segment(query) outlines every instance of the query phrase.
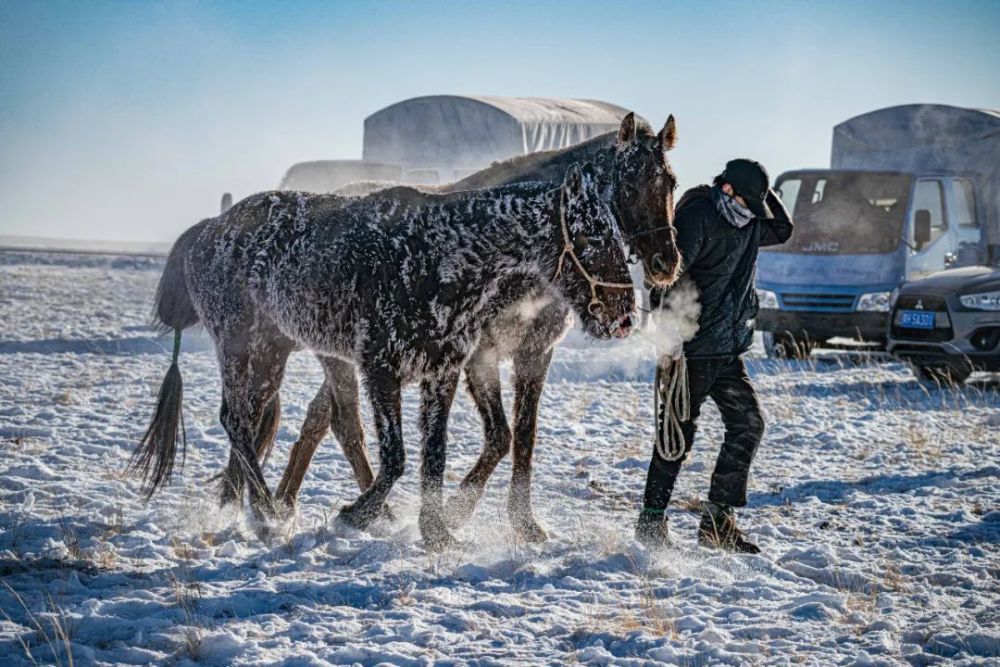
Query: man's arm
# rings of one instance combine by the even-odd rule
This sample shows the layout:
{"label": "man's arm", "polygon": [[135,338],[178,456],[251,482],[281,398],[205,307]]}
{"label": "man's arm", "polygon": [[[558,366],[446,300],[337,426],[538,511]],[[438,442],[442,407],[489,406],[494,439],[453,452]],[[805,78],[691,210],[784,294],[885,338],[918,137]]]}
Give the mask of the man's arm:
{"label": "man's arm", "polygon": [[681,256],[681,274],[686,273],[689,268],[697,259],[703,247],[704,239],[702,216],[697,210],[698,206],[689,206],[682,209],[676,216],[674,220],[674,226],[677,231],[676,238],[676,246]]}
{"label": "man's arm", "polygon": [[768,207],[772,212],[774,218],[761,219],[760,242],[761,247],[783,244],[790,238],[793,231],[793,222],[780,198],[774,190],[769,188],[765,201]]}

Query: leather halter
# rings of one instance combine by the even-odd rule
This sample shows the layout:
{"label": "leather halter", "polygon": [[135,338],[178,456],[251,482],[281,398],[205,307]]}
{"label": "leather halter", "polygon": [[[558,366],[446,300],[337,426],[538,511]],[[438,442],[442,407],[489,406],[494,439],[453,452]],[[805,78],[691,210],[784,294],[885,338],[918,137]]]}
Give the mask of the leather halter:
{"label": "leather halter", "polygon": [[614,283],[600,280],[592,276],[584,267],[575,252],[574,245],[570,239],[569,232],[565,217],[565,200],[566,196],[565,187],[560,186],[559,214],[560,224],[563,234],[564,246],[559,258],[556,271],[553,277],[553,281],[560,277],[565,257],[568,254],[582,276],[589,284],[592,298],[588,305],[588,312],[597,318],[606,308],[605,304],[598,298],[596,288],[599,286],[603,287],[634,290],[633,283]]}

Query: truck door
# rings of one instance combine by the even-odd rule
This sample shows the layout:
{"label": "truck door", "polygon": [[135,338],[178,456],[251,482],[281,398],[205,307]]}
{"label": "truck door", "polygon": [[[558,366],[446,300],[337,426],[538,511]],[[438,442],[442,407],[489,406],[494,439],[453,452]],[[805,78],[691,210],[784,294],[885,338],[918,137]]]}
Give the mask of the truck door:
{"label": "truck door", "polygon": [[968,178],[957,177],[949,180],[947,204],[948,217],[956,237],[957,247],[949,266],[971,266],[980,264],[985,260],[981,256],[981,234],[976,205],[974,182]]}
{"label": "truck door", "polygon": [[[921,178],[914,184],[914,193],[907,223],[908,242],[913,249],[909,253],[907,260],[907,279],[911,280],[946,268],[946,258],[957,250],[957,239],[953,239],[949,231],[948,221],[946,215],[944,182],[938,178]],[[917,247],[914,235],[914,219],[918,210],[926,210],[930,213],[931,225],[931,240],[922,247]]]}

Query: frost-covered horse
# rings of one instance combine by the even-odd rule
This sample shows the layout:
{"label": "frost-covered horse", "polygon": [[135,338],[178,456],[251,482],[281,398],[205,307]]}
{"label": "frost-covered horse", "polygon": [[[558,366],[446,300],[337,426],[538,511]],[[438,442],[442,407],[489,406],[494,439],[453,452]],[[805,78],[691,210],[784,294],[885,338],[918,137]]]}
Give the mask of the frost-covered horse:
{"label": "frost-covered horse", "polygon": [[[511,305],[521,280],[552,287],[571,303],[591,335],[603,338],[628,335],[632,325],[634,294],[617,221],[598,193],[594,168],[570,168],[562,186],[532,183],[447,195],[432,195],[397,187],[345,204],[342,198],[293,192],[271,192],[247,198],[219,217],[195,226],[172,248],[158,292],[157,317],[177,333],[200,320],[214,341],[222,373],[222,422],[232,443],[226,483],[246,485],[256,517],[267,520],[276,512],[258,462],[257,445],[272,426],[265,412],[278,392],[288,356],[297,346],[350,362],[359,369],[375,415],[381,465],[373,483],[339,515],[348,524],[364,528],[381,512],[387,495],[405,467],[401,423],[401,388],[409,382],[420,382],[422,448],[420,529],[429,547],[441,547],[452,541],[441,512],[448,415],[461,370],[478,343],[483,326]],[[151,428],[133,457],[133,467],[144,474],[150,494],[169,478],[180,419],[180,381],[174,364],[164,384]]]}
{"label": "frost-covered horse", "polygon": [[[535,441],[538,405],[553,350],[570,325],[568,308],[558,294],[541,283],[518,282],[519,299],[486,326],[479,344],[465,368],[467,384],[483,421],[485,440],[481,456],[447,506],[449,523],[458,525],[471,515],[492,472],[513,446],[513,470],[507,511],[521,539],[543,541],[547,535],[534,518],[530,492],[531,464]],[[672,224],[673,198],[676,180],[665,155],[676,144],[676,127],[672,115],[658,134],[629,113],[618,130],[567,149],[533,154],[502,162],[451,185],[437,187],[437,191],[455,191],[530,181],[559,182],[568,164],[589,159],[596,165],[601,196],[615,208],[632,251],[642,260],[647,280],[665,287],[676,280],[678,261]],[[339,359],[323,359],[326,381],[312,402],[275,495],[289,508],[294,507],[303,478],[316,449],[331,427],[351,465],[360,488],[364,490],[375,480],[367,455],[359,404],[359,390],[353,367]],[[511,358],[515,390],[513,438],[502,402],[498,363]],[[261,455],[270,450],[269,430],[260,446]]]}

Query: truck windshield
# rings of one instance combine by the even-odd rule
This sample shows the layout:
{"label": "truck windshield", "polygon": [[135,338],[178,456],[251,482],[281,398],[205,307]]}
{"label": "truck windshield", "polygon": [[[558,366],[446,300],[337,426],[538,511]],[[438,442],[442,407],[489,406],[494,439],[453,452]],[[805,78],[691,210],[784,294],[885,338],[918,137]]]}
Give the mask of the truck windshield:
{"label": "truck windshield", "polygon": [[894,251],[901,241],[912,176],[903,174],[868,172],[836,172],[787,174],[778,181],[777,189],[795,224],[793,236],[786,244],[766,249],[775,252],[821,254],[882,254]]}

